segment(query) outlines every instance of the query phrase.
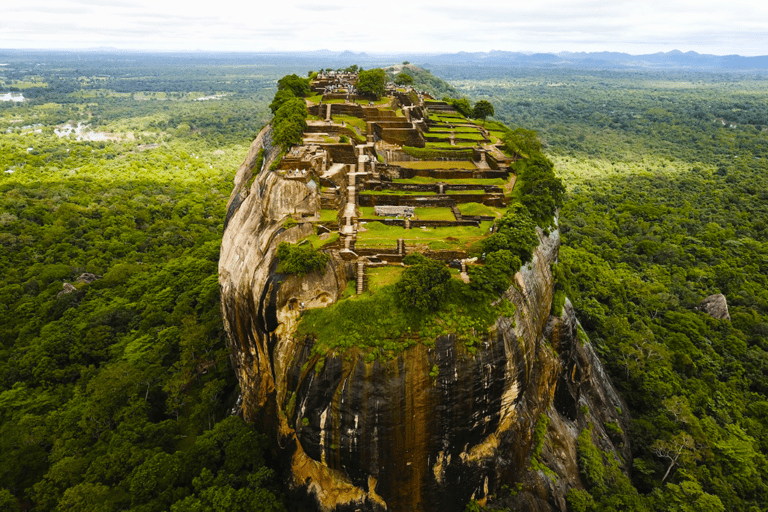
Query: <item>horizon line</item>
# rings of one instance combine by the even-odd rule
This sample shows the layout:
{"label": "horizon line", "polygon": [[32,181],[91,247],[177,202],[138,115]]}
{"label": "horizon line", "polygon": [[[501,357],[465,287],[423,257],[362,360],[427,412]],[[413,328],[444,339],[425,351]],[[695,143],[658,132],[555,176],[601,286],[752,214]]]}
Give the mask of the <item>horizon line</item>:
{"label": "horizon line", "polygon": [[254,50],[228,50],[218,49],[214,50],[198,49],[191,50],[179,49],[158,49],[124,48],[105,46],[104,47],[66,48],[10,48],[0,47],[0,51],[37,52],[77,52],[106,53],[110,52],[133,53],[173,53],[196,54],[284,54],[288,55],[322,53],[338,55],[347,53],[358,56],[392,56],[396,55],[441,56],[448,55],[505,53],[525,55],[552,55],[556,56],[567,55],[612,53],[631,56],[662,55],[676,54],[683,55],[691,54],[703,56],[755,58],[768,57],[768,54],[756,55],[746,55],[735,53],[718,54],[708,53],[701,53],[694,50],[684,51],[677,49],[647,53],[630,53],[618,50],[576,51],[565,50],[557,51],[536,51],[502,50],[494,49],[482,51],[468,51],[462,50],[451,52],[421,51],[363,51],[319,49],[307,50],[278,50],[274,49]]}

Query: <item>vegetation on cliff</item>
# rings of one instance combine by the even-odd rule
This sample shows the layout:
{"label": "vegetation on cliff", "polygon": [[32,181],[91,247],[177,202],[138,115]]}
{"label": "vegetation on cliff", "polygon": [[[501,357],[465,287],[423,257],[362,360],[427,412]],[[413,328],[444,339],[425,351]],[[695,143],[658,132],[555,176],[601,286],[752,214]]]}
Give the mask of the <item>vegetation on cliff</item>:
{"label": "vegetation on cliff", "polygon": [[291,244],[284,242],[279,244],[276,255],[279,261],[276,271],[280,273],[296,274],[300,276],[303,276],[311,272],[324,269],[330,258],[325,254],[320,252],[308,243],[300,245]]}

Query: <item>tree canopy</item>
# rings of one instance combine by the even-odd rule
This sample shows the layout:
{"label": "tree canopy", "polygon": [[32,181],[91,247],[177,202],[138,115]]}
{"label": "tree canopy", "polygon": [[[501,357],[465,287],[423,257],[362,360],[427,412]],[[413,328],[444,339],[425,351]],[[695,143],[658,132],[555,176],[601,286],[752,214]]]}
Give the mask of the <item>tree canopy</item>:
{"label": "tree canopy", "polygon": [[279,244],[276,254],[279,260],[277,271],[283,273],[290,273],[302,276],[314,271],[324,269],[330,258],[325,254],[317,250],[310,244],[296,245],[283,242]]}
{"label": "tree canopy", "polygon": [[295,97],[304,97],[310,94],[310,80],[307,78],[302,78],[295,74],[285,76],[278,81],[278,90],[283,91],[283,90],[292,92]]}
{"label": "tree canopy", "polygon": [[360,71],[358,74],[357,90],[364,95],[372,96],[377,98],[381,96],[385,93],[386,74],[384,70],[380,68],[370,69],[372,70]]}
{"label": "tree canopy", "polygon": [[506,132],[503,136],[503,141],[507,150],[512,153],[516,153],[525,157],[540,153],[542,149],[542,145],[540,140],[536,131],[522,128],[518,128]]}
{"label": "tree canopy", "polygon": [[493,116],[495,112],[493,105],[489,101],[485,100],[479,100],[475,105],[472,112],[473,117],[477,119],[481,119],[484,121],[488,116]]}
{"label": "tree canopy", "polygon": [[439,310],[447,296],[447,284],[451,277],[450,271],[442,262],[422,257],[416,263],[407,267],[396,285],[396,292],[401,304],[407,307],[412,307],[423,312]]}
{"label": "tree canopy", "polygon": [[394,81],[397,85],[413,85],[414,81],[413,77],[409,74],[404,72],[400,72],[395,76]]}

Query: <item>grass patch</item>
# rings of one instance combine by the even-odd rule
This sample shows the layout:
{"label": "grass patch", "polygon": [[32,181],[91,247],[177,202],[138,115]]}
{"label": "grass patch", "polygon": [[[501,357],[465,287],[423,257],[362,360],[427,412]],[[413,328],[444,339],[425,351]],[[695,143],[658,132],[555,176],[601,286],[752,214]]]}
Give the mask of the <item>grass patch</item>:
{"label": "grass patch", "polygon": [[467,226],[453,227],[415,228],[407,230],[400,226],[389,226],[379,222],[370,222],[365,225],[367,232],[358,233],[357,246],[362,247],[381,247],[390,246],[396,243],[397,239],[403,238],[408,245],[421,244],[431,246],[430,244],[439,243],[446,244],[440,249],[463,250],[468,250],[469,247],[485,238],[493,222],[488,221],[480,222],[480,227]]}
{"label": "grass patch", "polygon": [[485,194],[485,191],[481,189],[477,190],[447,190],[444,192],[448,195],[472,194]]}
{"label": "grass patch", "polygon": [[364,207],[360,206],[359,208],[358,206],[359,213],[361,218],[369,218],[376,217],[375,211],[375,207]]}
{"label": "grass patch", "polygon": [[402,150],[411,156],[424,160],[433,160],[437,158],[449,158],[455,161],[468,161],[473,155],[472,149],[467,148],[463,148],[451,150],[434,148],[434,147],[419,148],[408,146],[403,146]]}
{"label": "grass patch", "polygon": [[502,178],[485,179],[481,178],[467,178],[448,180],[422,176],[416,176],[409,179],[396,179],[392,182],[399,183],[422,184],[429,184],[442,183],[468,185],[495,185],[501,187],[505,185],[506,181]]}
{"label": "grass patch", "polygon": [[443,220],[454,221],[455,217],[450,208],[437,208],[417,207],[415,210],[415,216],[421,220]]}
{"label": "grass patch", "polygon": [[402,266],[388,266],[384,267],[369,268],[366,271],[368,278],[369,290],[374,290],[381,287],[393,284],[399,279],[404,269]]}
{"label": "grass patch", "polygon": [[485,136],[479,133],[457,133],[455,138],[458,139],[484,141],[486,140]]}
{"label": "grass patch", "polygon": [[[481,340],[499,315],[503,315],[508,308],[504,300],[496,307],[490,305],[492,297],[473,292],[468,285],[456,279],[450,279],[444,307],[440,311],[424,313],[414,308],[403,308],[396,299],[396,286],[392,284],[384,285],[357,296],[336,302],[328,307],[309,310],[303,314],[296,331],[298,338],[313,336],[316,340],[312,351],[323,356],[333,351],[344,352],[355,347],[370,350],[374,356],[392,357],[411,346],[420,342],[431,347],[438,336],[450,333],[456,334],[470,353],[474,353]],[[394,271],[382,268],[380,273],[371,273],[368,278],[387,280],[394,277]]]}
{"label": "grass patch", "polygon": [[340,236],[338,232],[333,232],[329,238],[325,239],[321,239],[319,235],[315,234],[308,237],[304,239],[312,245],[314,249],[319,249],[328,244],[338,241],[339,237]]}
{"label": "grass patch", "polygon": [[442,126],[437,127],[430,127],[430,130],[425,134],[429,135],[433,133],[449,133],[454,132],[458,134],[461,133],[479,133],[478,128],[474,127],[465,127],[463,126],[451,128]]}
{"label": "grass patch", "polygon": [[356,292],[356,280],[349,280],[346,287],[341,296],[339,300],[350,298],[355,296]]}
{"label": "grass patch", "polygon": [[507,209],[493,207],[479,203],[473,202],[468,203],[461,203],[456,206],[463,215],[476,216],[494,216],[500,218]]}
{"label": "grass patch", "polygon": [[360,129],[364,134],[367,129],[366,122],[362,119],[358,118],[354,116],[344,115],[332,115],[334,123],[339,124],[343,121],[347,125]]}
{"label": "grass patch", "polygon": [[473,145],[469,144],[464,144],[458,143],[455,145],[451,145],[450,142],[426,142],[426,148],[430,149],[431,148],[454,148],[461,149],[470,148],[470,152]]}
{"label": "grass patch", "polygon": [[338,219],[338,210],[322,209],[320,211],[320,222],[336,222]]}
{"label": "grass patch", "polygon": [[385,189],[379,191],[371,190],[361,191],[358,195],[384,195],[407,196],[431,196],[436,195],[436,192],[405,191]]}

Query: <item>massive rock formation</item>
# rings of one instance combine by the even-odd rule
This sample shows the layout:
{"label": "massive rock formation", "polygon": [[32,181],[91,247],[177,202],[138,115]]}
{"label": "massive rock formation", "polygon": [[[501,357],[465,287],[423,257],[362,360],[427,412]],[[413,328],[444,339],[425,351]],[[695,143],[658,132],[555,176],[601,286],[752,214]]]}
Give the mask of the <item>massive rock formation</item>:
{"label": "massive rock formation", "polygon": [[[268,126],[258,135],[237,174],[228,209],[220,261],[220,280],[225,324],[231,340],[232,360],[242,388],[244,418],[266,425],[285,467],[291,510],[461,511],[469,499],[491,500],[518,510],[566,510],[565,495],[570,488],[581,488],[576,438],[591,423],[594,444],[623,461],[630,461],[627,412],[579,325],[569,301],[558,318],[550,314],[554,286],[551,266],[558,260],[559,231],[539,232],[540,243],[532,259],[517,274],[504,296],[516,306],[514,318],[499,317],[474,356],[453,335],[439,336],[432,348],[418,343],[390,359],[380,358],[368,363],[362,350],[354,349],[342,353],[312,354],[312,340],[293,336],[302,309],[321,307],[339,299],[353,273],[352,264],[334,254],[324,270],[301,277],[276,273],[275,251],[281,241],[294,242],[314,232],[309,221],[318,210],[318,195],[303,183],[284,179],[267,169],[275,157]],[[266,156],[260,169],[254,169],[261,148]],[[537,426],[547,429],[543,438],[535,436]]]}

